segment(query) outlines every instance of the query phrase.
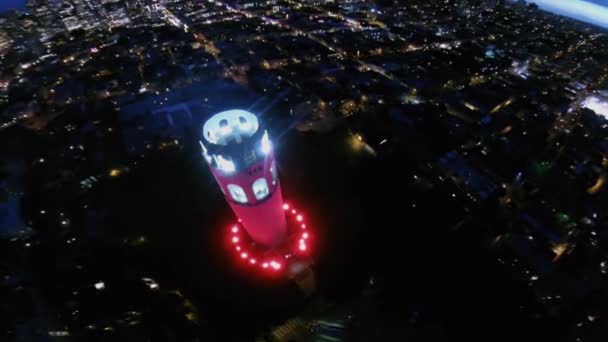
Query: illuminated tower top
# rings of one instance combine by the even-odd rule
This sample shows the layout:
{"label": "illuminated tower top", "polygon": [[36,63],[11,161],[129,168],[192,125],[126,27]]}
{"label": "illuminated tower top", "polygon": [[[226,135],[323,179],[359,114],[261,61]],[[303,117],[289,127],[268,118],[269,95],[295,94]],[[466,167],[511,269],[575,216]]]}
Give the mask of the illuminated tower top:
{"label": "illuminated tower top", "polygon": [[260,127],[260,123],[255,115],[249,112],[242,110],[230,110],[216,114],[206,121],[203,127],[203,136],[206,143],[201,143],[205,157],[211,166],[224,174],[230,174],[237,171],[242,171],[257,161],[270,155],[272,148],[267,132]]}
{"label": "illuminated tower top", "polygon": [[230,110],[216,114],[206,121],[203,128],[204,136],[207,142],[218,145],[226,146],[232,142],[241,143],[244,138],[248,138],[255,134],[259,127],[259,123],[257,117],[252,113],[242,110]]}

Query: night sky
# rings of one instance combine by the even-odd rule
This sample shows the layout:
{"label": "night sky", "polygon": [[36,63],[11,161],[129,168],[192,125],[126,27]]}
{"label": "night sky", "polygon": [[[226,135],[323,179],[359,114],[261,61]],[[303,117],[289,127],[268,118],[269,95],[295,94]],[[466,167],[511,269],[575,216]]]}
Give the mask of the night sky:
{"label": "night sky", "polygon": [[571,17],[575,19],[608,28],[608,0],[528,0],[526,1],[537,3],[540,8],[557,14]]}

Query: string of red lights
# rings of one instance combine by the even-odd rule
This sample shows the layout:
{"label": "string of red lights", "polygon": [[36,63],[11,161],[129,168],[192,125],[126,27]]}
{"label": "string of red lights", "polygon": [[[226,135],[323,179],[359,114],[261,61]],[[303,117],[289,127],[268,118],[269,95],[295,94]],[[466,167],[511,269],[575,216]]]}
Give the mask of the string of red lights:
{"label": "string of red lights", "polygon": [[265,248],[259,248],[251,238],[250,238],[240,222],[232,225],[230,229],[229,239],[233,249],[239,259],[243,260],[249,265],[253,267],[274,272],[281,271],[287,263],[287,259],[298,256],[302,257],[308,255],[310,251],[310,247],[311,233],[305,222],[303,215],[289,205],[285,203],[283,207],[287,217],[288,226],[290,230],[289,241],[285,250],[280,252],[276,249],[269,251]]}

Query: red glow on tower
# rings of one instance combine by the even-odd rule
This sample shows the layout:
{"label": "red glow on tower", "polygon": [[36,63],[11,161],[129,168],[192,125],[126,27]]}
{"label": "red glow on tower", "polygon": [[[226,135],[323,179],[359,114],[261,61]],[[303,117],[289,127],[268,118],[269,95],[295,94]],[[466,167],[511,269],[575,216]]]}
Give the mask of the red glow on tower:
{"label": "red glow on tower", "polygon": [[272,143],[267,132],[254,114],[241,110],[229,110],[214,115],[206,121],[203,127],[203,137],[200,142],[202,153],[225,197],[238,219],[238,223],[229,227],[230,244],[239,257],[251,266],[275,272],[281,270],[290,258],[297,255],[302,256],[309,251],[309,233],[305,232],[304,216],[283,200]]}

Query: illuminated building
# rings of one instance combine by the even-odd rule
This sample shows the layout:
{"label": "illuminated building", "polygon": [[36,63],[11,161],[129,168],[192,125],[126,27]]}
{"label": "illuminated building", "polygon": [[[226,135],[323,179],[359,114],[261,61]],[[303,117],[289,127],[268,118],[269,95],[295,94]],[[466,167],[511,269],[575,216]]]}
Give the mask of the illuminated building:
{"label": "illuminated building", "polygon": [[597,114],[605,118],[608,118],[608,90],[603,92],[597,92],[589,96],[583,100],[582,105],[585,108],[589,109],[593,111]]}
{"label": "illuminated building", "polygon": [[10,48],[13,42],[12,41],[8,35],[4,31],[0,31],[0,55],[4,55]]}
{"label": "illuminated building", "polygon": [[210,166],[211,171],[232,209],[238,218],[239,223],[229,227],[229,242],[238,256],[252,266],[277,271],[283,268],[287,259],[308,253],[310,236],[302,215],[283,201],[272,144],[267,131],[255,115],[243,110],[229,110],[214,115],[207,120],[203,127],[203,138],[200,142],[204,158]]}
{"label": "illuminated building", "polygon": [[31,14],[36,17],[40,24],[38,29],[39,31],[41,42],[47,42],[54,36],[65,31],[65,27],[53,8],[58,6],[58,2],[51,2],[47,0],[29,0],[27,4]]}

